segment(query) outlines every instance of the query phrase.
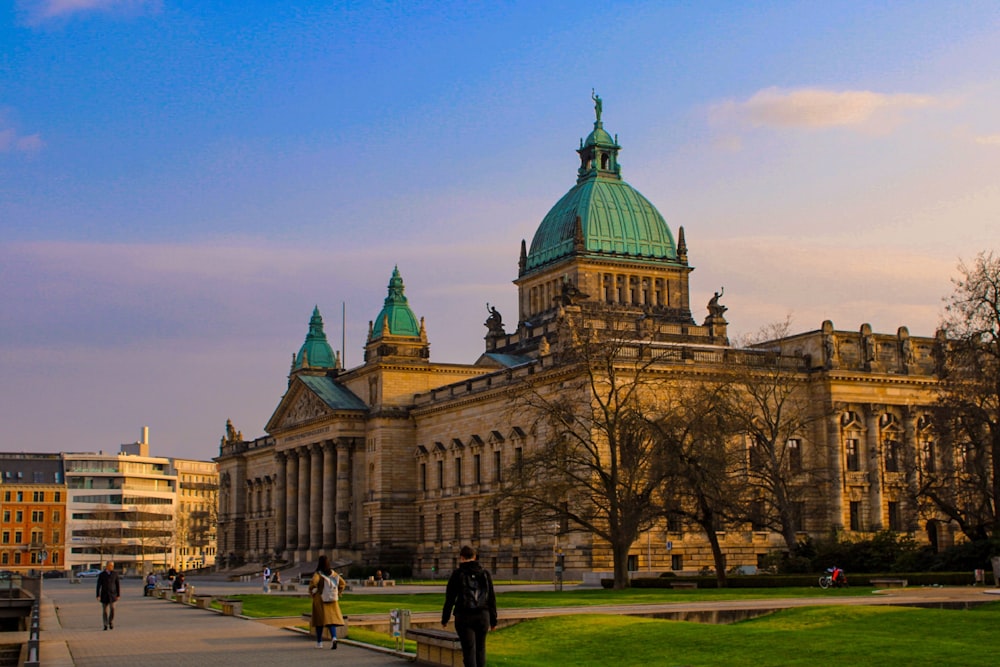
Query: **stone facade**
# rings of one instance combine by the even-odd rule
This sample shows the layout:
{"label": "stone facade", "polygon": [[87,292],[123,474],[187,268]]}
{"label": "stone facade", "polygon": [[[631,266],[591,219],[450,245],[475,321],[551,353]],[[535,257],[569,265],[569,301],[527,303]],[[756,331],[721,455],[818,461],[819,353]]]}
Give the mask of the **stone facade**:
{"label": "stone facade", "polygon": [[[568,578],[611,570],[610,547],[571,526],[520,524],[495,499],[503,473],[526,453],[547,443],[531,416],[511,411],[514,398],[529,378],[550,392],[559,392],[567,376],[557,353],[579,333],[565,334],[568,319],[579,323],[580,330],[610,328],[656,349],[663,359],[655,371],[681,382],[697,382],[756,352],[730,347],[721,290],[712,297],[702,324],[695,323],[689,301],[688,249],[682,227],[676,240],[648,201],[621,181],[617,140],[610,139],[599,119],[582,148],[577,184],[545,217],[530,247],[522,240],[518,271],[518,323],[508,333],[500,313],[490,307],[483,355],[473,365],[431,363],[426,332],[407,305],[399,272],[394,269],[384,307],[370,327],[363,365],[347,370],[327,347],[318,310],[314,311],[305,345],[294,358],[287,391],[267,425],[268,437],[246,442],[230,428],[220,447],[220,551],[239,561],[278,557],[301,563],[326,552],[336,561],[387,567],[406,566],[419,576],[434,576],[454,568],[460,544],[477,546],[482,563],[500,577],[551,577],[555,552],[563,554]],[[914,466],[938,464],[926,406],[934,404],[935,339],[911,336],[904,326],[894,334],[876,334],[866,323],[854,331],[838,330],[825,321],[820,328],[766,343],[794,361],[794,378],[815,412],[810,428],[795,437],[797,456],[805,467],[825,470],[822,481],[801,479],[809,488],[799,509],[802,535],[826,536],[837,530],[859,535],[886,528],[909,532],[942,546],[952,539],[947,526],[919,513],[909,500]],[[667,520],[637,540],[628,560],[636,571],[697,570],[714,564],[706,538],[690,527]],[[730,566],[754,566],[783,545],[782,536],[744,524],[725,527],[719,534]],[[332,365],[309,365],[310,358],[337,359]]]}

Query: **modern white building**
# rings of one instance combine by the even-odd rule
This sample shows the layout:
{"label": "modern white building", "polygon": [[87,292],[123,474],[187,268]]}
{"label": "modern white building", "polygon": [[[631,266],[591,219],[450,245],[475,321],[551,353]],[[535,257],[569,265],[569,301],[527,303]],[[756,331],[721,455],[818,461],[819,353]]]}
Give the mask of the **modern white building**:
{"label": "modern white building", "polygon": [[99,566],[103,561],[114,560],[119,570],[128,573],[137,573],[172,565],[176,560],[176,546],[178,503],[178,477],[169,458],[149,456],[148,428],[143,428],[143,441],[121,446],[120,453],[63,453],[67,491],[66,566],[75,571]]}

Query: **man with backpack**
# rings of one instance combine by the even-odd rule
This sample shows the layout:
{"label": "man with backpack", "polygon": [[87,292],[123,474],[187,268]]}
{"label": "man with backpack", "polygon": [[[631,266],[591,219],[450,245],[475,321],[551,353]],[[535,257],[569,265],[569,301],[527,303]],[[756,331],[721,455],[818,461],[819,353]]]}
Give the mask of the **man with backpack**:
{"label": "man with backpack", "polygon": [[485,667],[486,663],[485,651],[486,634],[497,626],[497,612],[495,594],[492,580],[488,571],[483,568],[476,559],[476,553],[471,546],[462,546],[459,556],[459,567],[452,572],[447,585],[445,602],[442,614],[442,626],[446,627],[454,609],[455,629],[462,646],[464,667]]}

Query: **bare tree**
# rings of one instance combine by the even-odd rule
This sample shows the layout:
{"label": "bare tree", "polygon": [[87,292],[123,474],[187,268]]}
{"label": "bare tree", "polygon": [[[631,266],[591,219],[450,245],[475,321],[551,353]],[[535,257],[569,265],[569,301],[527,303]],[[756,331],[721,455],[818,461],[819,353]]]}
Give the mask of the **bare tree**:
{"label": "bare tree", "polygon": [[754,511],[746,518],[781,533],[789,553],[794,555],[798,547],[796,533],[802,529],[802,510],[810,493],[828,480],[828,456],[820,452],[807,457],[803,451],[811,425],[827,415],[820,407],[825,403],[810,396],[810,386],[803,374],[803,358],[785,349],[790,322],[787,320],[767,327],[758,334],[738,363],[731,364],[734,389],[730,418],[735,426],[747,438],[746,463],[747,478],[756,495]]}
{"label": "bare tree", "polygon": [[726,557],[717,534],[724,522],[743,515],[747,487],[745,475],[740,475],[742,458],[741,448],[734,445],[734,425],[729,418],[733,387],[726,383],[703,382],[688,387],[671,397],[664,397],[669,405],[664,405],[655,425],[670,475],[666,511],[697,525],[705,535],[711,547],[719,587],[726,587]]}
{"label": "bare tree", "polygon": [[978,254],[972,265],[959,264],[960,278],[954,280],[955,290],[947,300],[936,352],[940,382],[940,397],[935,426],[944,450],[945,464],[940,469],[922,470],[919,493],[948,518],[956,522],[964,534],[974,540],[1000,535],[1000,512],[997,505],[1000,500],[1000,258],[990,251]]}
{"label": "bare tree", "polygon": [[539,445],[524,453],[505,475],[498,501],[515,509],[508,514],[518,520],[546,524],[554,522],[587,532],[608,543],[613,555],[615,589],[629,587],[627,554],[640,533],[652,527],[663,515],[665,482],[671,476],[655,424],[659,417],[655,396],[670,392],[669,384],[653,370],[659,359],[642,343],[612,334],[600,335],[589,329],[579,335],[568,319],[570,330],[563,340],[573,341],[560,349],[560,361],[548,372],[537,373],[526,383],[512,406],[519,420],[529,419]]}

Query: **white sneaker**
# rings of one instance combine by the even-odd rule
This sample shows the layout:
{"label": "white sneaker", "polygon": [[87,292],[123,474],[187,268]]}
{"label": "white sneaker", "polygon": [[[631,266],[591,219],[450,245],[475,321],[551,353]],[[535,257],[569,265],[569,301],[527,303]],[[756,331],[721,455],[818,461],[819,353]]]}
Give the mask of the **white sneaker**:
{"label": "white sneaker", "polygon": [[317,642],[316,647],[318,649],[322,649],[323,647],[323,643],[321,642]]}

